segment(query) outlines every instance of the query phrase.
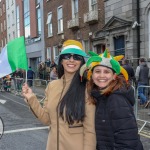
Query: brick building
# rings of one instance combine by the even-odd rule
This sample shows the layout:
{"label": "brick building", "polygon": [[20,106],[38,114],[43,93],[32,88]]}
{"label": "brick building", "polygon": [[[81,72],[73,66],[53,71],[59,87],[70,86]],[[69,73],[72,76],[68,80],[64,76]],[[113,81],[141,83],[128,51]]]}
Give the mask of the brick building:
{"label": "brick building", "polygon": [[45,42],[44,39],[43,14],[43,1],[39,0],[25,0],[19,1],[21,0],[16,0],[16,12],[17,20],[16,18],[17,29],[17,33],[18,37],[24,35],[25,37],[26,47],[28,62],[29,64],[35,72],[38,77],[38,73],[37,71],[39,62],[44,61],[45,61],[45,50],[44,46]]}
{"label": "brick building", "polygon": [[[59,53],[60,52],[63,41],[69,39],[74,39],[78,40],[83,43],[84,49],[85,51],[92,50],[92,49],[96,51],[97,51],[96,47],[93,46],[93,39],[95,35],[95,31],[96,32],[102,28],[104,24],[104,1],[102,0],[45,0],[44,3],[44,23],[45,49],[46,55],[45,53],[46,58],[55,59],[55,58]],[[105,43],[104,42],[99,48],[103,51],[105,47]]]}
{"label": "brick building", "polygon": [[7,41],[7,31],[6,16],[6,1],[4,0],[0,0],[0,50],[2,50],[2,48],[6,45]]}

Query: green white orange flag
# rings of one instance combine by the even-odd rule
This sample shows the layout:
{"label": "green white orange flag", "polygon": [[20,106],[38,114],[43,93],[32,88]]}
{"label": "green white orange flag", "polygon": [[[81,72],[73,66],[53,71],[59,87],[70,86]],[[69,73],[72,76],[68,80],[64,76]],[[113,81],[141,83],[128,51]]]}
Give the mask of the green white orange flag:
{"label": "green white orange flag", "polygon": [[28,65],[26,53],[26,50],[24,38],[23,36],[19,38],[17,38],[11,41],[3,48],[1,53],[0,54],[0,78],[5,76],[16,71],[18,69],[28,70]]}

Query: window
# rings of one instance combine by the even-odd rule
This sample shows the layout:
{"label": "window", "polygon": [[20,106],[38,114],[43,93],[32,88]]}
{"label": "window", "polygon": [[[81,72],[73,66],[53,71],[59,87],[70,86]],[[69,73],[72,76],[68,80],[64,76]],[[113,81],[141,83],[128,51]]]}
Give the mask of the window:
{"label": "window", "polygon": [[5,46],[7,43],[7,41],[5,37]]}
{"label": "window", "polygon": [[6,20],[4,20],[4,32],[6,29]]}
{"label": "window", "polygon": [[1,22],[1,32],[3,32],[3,24]]}
{"label": "window", "polygon": [[0,8],[0,16],[2,16],[2,8]]}
{"label": "window", "polygon": [[53,53],[54,51],[53,56],[54,60],[59,54],[59,51],[58,46],[54,46],[53,49],[54,50]]}
{"label": "window", "polygon": [[72,3],[72,12],[73,14],[72,13],[73,18],[78,18],[78,0],[73,0]]}
{"label": "window", "polygon": [[92,11],[97,10],[97,0],[90,0],[90,10]]}
{"label": "window", "polygon": [[[37,18],[37,22],[38,32],[38,36],[42,35],[41,34],[41,12],[40,7],[36,7]],[[39,3],[38,6],[40,6]]]}
{"label": "window", "polygon": [[12,26],[14,26],[14,22],[15,20],[14,15],[14,11],[12,11]]}
{"label": "window", "polygon": [[23,1],[24,3],[24,20],[25,34],[25,38],[29,38],[30,36],[30,17],[29,4],[29,0],[25,0]]}
{"label": "window", "polygon": [[3,2],[3,12],[5,12],[5,4]]}
{"label": "window", "polygon": [[48,26],[48,37],[52,36],[52,13],[50,13],[52,12],[48,13],[47,19],[47,23],[46,23]]}
{"label": "window", "polygon": [[36,4],[39,4],[40,2],[40,0],[36,0]]}
{"label": "window", "polygon": [[62,10],[62,6],[60,6],[59,8],[58,6],[57,13],[58,27],[58,33],[62,33],[63,31],[63,16],[62,12],[63,14]]}
{"label": "window", "polygon": [[84,48],[85,52],[88,52],[89,50],[89,41],[88,40],[84,40]]}
{"label": "window", "polygon": [[52,60],[51,47],[48,47],[47,50],[47,59],[48,59]]}
{"label": "window", "polygon": [[3,39],[1,42],[1,46],[3,47],[4,46],[3,43]]}
{"label": "window", "polygon": [[9,33],[9,42],[11,39],[11,35]]}
{"label": "window", "polygon": [[7,9],[9,9],[9,1],[11,0],[7,0]]}
{"label": "window", "polygon": [[13,30],[13,39],[15,39],[15,32]]}
{"label": "window", "polygon": [[17,37],[20,37],[20,23],[19,10],[19,6],[17,6],[16,9],[16,13],[17,25]]}
{"label": "window", "polygon": [[10,15],[8,13],[8,28],[10,28]]}

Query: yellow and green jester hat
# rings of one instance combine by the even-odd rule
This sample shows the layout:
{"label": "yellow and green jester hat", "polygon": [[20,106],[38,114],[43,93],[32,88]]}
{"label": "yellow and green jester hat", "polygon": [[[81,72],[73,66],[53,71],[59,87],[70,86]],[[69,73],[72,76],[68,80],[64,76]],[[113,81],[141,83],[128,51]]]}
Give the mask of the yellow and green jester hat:
{"label": "yellow and green jester hat", "polygon": [[81,67],[80,72],[80,76],[82,77],[85,70],[88,70],[87,74],[87,78],[89,81],[92,75],[92,71],[93,67],[100,65],[103,66],[110,68],[111,68],[118,76],[121,72],[124,77],[125,77],[126,81],[128,81],[128,74],[125,69],[121,66],[120,65],[118,61],[122,59],[124,57],[123,55],[115,56],[116,57],[111,56],[109,51],[108,50],[107,48],[103,53],[99,55],[93,52],[94,51],[90,51],[87,53],[91,56],[90,57],[87,61],[86,64]]}

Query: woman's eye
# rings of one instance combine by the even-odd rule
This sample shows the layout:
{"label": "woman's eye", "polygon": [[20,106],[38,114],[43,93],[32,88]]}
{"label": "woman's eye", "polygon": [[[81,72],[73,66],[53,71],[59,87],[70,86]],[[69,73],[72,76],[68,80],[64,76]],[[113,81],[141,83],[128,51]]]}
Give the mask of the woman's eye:
{"label": "woman's eye", "polygon": [[100,73],[100,71],[98,70],[96,70],[95,73]]}
{"label": "woman's eye", "polygon": [[103,72],[107,74],[110,73],[110,71],[106,71],[108,70],[105,71]]}

